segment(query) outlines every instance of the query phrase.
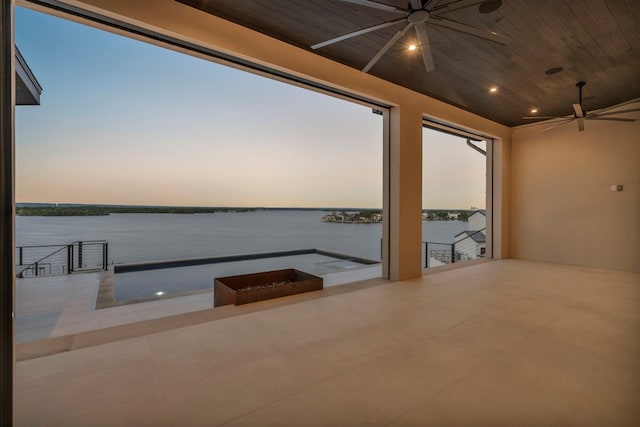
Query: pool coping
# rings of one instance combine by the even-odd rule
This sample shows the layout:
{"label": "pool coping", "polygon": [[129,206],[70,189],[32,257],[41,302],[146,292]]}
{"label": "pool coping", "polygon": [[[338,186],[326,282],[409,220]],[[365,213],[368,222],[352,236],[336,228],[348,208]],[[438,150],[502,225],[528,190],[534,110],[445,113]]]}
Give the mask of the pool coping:
{"label": "pool coping", "polygon": [[309,249],[301,249],[238,254],[210,257],[156,261],[140,263],[116,264],[112,267],[115,274],[150,270],[185,267],[210,264],[234,262],[261,259],[313,254],[317,254],[339,259],[348,260],[365,265],[381,264],[381,261],[372,260],[367,258],[350,255],[318,248],[311,248]]}

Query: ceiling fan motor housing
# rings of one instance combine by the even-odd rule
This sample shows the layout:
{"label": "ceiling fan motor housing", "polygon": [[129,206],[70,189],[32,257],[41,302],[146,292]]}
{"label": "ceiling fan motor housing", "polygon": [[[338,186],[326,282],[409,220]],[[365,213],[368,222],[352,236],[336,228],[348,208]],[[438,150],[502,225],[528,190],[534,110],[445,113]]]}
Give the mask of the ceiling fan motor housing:
{"label": "ceiling fan motor housing", "polygon": [[428,11],[424,10],[416,10],[411,13],[407,18],[409,23],[416,24],[423,23],[427,21],[430,17],[430,15]]}

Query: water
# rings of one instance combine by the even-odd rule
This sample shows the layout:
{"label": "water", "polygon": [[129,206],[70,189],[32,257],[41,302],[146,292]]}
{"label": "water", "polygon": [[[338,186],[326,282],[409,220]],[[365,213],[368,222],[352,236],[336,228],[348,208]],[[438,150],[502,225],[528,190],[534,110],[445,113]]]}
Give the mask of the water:
{"label": "water", "polygon": [[[16,217],[16,245],[64,244],[77,240],[105,240],[109,241],[110,261],[117,263],[125,263],[181,259],[283,250],[319,248],[374,260],[380,260],[382,224],[343,224],[322,222],[320,218],[328,213],[324,211],[285,210],[281,211],[256,211],[241,213],[195,214],[114,214],[106,216],[84,217]],[[429,222],[423,220],[422,241],[452,243],[455,235],[467,228],[467,223],[456,221]]]}
{"label": "water", "polygon": [[[380,260],[382,224],[351,224],[325,223],[320,220],[326,211],[287,210],[283,211],[258,211],[239,213],[199,214],[113,214],[108,216],[84,217],[16,217],[16,246],[27,245],[62,244],[78,240],[108,240],[110,261],[116,264],[219,256],[272,251],[319,248],[372,260]],[[142,298],[153,298],[156,293],[175,294],[212,287],[212,278],[238,274],[285,268],[294,268],[320,275],[330,272],[335,259],[315,254],[200,266],[117,274],[115,284],[115,301],[127,301]],[[466,229],[467,223],[455,221],[435,222],[423,221],[422,241],[452,243],[455,235]]]}
{"label": "water", "polygon": [[[346,268],[331,268],[338,261],[334,258],[317,254],[288,256],[194,266],[141,271],[125,273],[119,273],[115,275],[115,301],[128,301],[165,295],[174,295],[192,291],[211,289],[215,278],[293,268],[318,276],[338,271],[343,271],[349,268],[355,268],[362,267],[362,264],[352,263]],[[332,285],[326,279],[323,286],[327,287]]]}

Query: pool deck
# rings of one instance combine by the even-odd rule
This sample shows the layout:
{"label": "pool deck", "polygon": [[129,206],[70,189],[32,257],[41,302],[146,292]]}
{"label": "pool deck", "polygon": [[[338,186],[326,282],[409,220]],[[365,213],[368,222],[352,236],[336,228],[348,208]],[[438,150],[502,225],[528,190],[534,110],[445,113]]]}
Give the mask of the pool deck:
{"label": "pool deck", "polygon": [[[213,311],[213,303],[212,290],[190,295],[170,298],[164,298],[153,301],[96,309],[101,273],[81,273],[71,275],[24,279],[19,279],[16,284],[16,342],[20,344],[49,339],[65,337],[80,333],[185,314],[203,311]],[[332,293],[346,291],[350,288],[331,290],[333,286],[377,278],[381,277],[381,265],[375,265],[323,275],[325,288],[321,293]],[[219,307],[220,315],[232,313],[232,307]]]}

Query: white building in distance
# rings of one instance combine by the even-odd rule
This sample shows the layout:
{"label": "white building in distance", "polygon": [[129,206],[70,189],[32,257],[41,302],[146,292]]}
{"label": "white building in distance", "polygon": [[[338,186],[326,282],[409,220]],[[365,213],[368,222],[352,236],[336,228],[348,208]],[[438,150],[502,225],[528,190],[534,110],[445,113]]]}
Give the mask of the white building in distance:
{"label": "white building in distance", "polygon": [[461,261],[474,259],[484,257],[486,252],[486,212],[482,210],[478,210],[469,216],[468,221],[468,229],[456,235],[454,243],[454,250],[457,261]]}

